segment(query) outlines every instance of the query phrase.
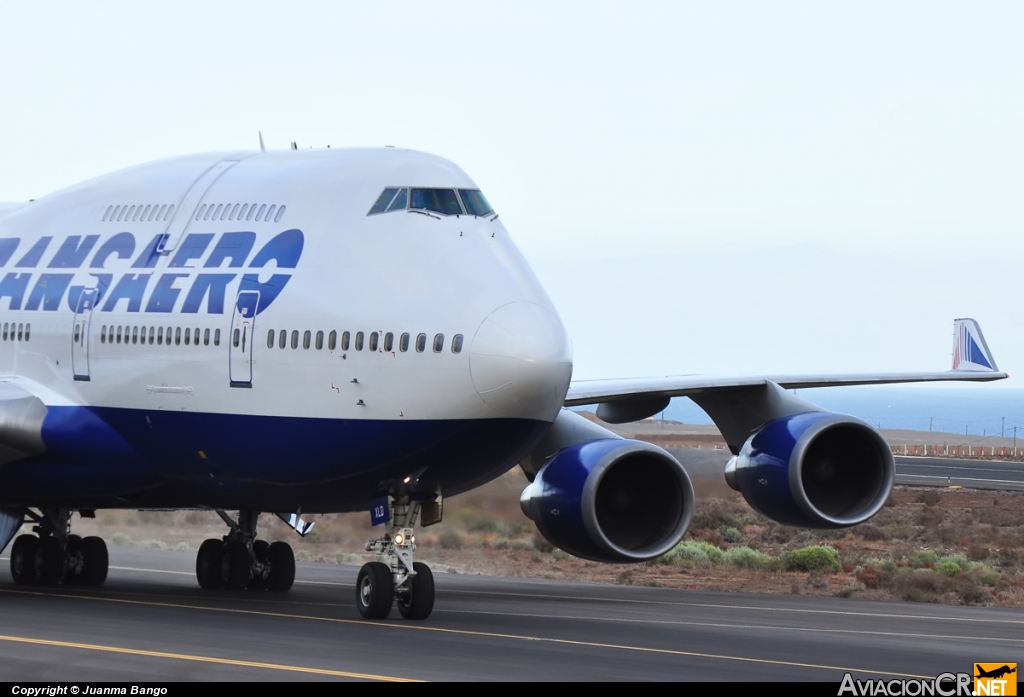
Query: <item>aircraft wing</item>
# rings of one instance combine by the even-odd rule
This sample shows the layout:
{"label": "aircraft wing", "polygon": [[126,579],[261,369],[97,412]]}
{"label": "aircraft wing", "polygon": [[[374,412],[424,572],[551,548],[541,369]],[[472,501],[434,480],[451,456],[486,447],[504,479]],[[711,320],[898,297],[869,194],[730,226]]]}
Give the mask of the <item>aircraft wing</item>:
{"label": "aircraft wing", "polygon": [[710,375],[686,375],[644,378],[572,381],[564,405],[571,406],[598,404],[598,417],[609,423],[624,423],[650,417],[664,409],[672,397],[686,396],[701,404],[704,397],[766,386],[772,383],[784,389],[837,386],[947,381],[991,381],[1007,378],[1008,374],[999,371],[976,320],[964,318],[955,320],[953,367],[948,371],[845,374],[724,376]]}

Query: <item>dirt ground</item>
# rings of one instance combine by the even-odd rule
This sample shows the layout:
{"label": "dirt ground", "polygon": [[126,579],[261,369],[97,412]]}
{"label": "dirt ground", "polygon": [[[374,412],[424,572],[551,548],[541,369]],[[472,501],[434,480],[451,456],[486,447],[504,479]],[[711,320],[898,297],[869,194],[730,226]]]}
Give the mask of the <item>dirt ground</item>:
{"label": "dirt ground", "polygon": [[[1021,550],[1024,546],[1024,493],[949,489],[897,487],[885,508],[869,523],[839,531],[810,531],[778,525],[757,514],[717,476],[693,476],[698,503],[692,527],[680,546],[659,560],[637,565],[602,564],[577,559],[549,546],[519,509],[518,498],[527,481],[518,468],[478,490],[445,501],[444,522],[418,532],[417,556],[438,571],[695,589],[1024,607],[1024,579]],[[146,547],[193,555],[205,538],[222,536],[227,530],[214,511],[149,512],[99,511],[95,519],[74,519],[73,530],[80,535],[99,534],[112,545]],[[299,560],[359,565],[373,558],[363,551],[363,543],[380,531],[371,529],[368,513],[315,516],[315,530],[303,540],[274,517],[262,516],[259,536],[270,541],[281,539],[291,543]]]}

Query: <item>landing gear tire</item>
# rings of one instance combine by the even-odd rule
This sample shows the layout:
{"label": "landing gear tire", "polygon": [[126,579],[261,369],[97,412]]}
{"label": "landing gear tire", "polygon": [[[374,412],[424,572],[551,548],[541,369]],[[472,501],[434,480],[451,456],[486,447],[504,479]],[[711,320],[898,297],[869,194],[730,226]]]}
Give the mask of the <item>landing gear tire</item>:
{"label": "landing gear tire", "polygon": [[83,548],[83,540],[79,535],[69,534],[67,538],[66,549],[66,558],[67,560],[64,581],[64,585],[80,585],[85,571],[85,562]]}
{"label": "landing gear tire", "polygon": [[221,558],[221,573],[223,580],[223,586],[226,590],[233,591],[244,590],[251,580],[252,561],[245,543],[232,541],[225,544]]}
{"label": "landing gear tire", "polygon": [[201,545],[197,554],[196,569],[197,580],[201,588],[205,590],[217,590],[223,587],[224,581],[221,571],[221,558],[225,545],[223,541],[218,539],[207,539]]}
{"label": "landing gear tire", "polygon": [[397,598],[397,604],[401,615],[407,620],[424,620],[431,614],[434,602],[434,582],[431,570],[426,564],[414,561],[413,568],[416,574],[411,580],[410,592]]}
{"label": "landing gear tire", "polygon": [[[98,587],[104,584],[108,574],[109,560],[107,548],[104,540],[99,537],[92,536],[81,539],[80,543],[83,560],[83,566],[77,580],[82,585],[93,587]],[[69,549],[71,544],[69,538]]]}
{"label": "landing gear tire", "polygon": [[293,586],[295,574],[295,566],[294,555],[290,545],[284,542],[278,541],[269,545],[266,553],[270,568],[270,572],[266,582],[267,590],[278,592],[287,592]]}
{"label": "landing gear tire", "polygon": [[39,538],[33,535],[22,535],[17,538],[12,547],[10,558],[11,573],[16,585],[35,585],[38,580],[35,567],[35,556],[40,542]]}
{"label": "landing gear tire", "polygon": [[64,576],[65,566],[65,551],[60,541],[55,536],[48,536],[41,539],[35,555],[35,562],[36,572],[40,585],[47,586],[53,586],[58,585]]}
{"label": "landing gear tire", "polygon": [[390,612],[394,599],[394,588],[391,572],[387,565],[380,562],[369,562],[362,567],[358,575],[356,587],[356,604],[361,616],[367,619],[385,619]]}
{"label": "landing gear tire", "polygon": [[262,590],[267,588],[269,576],[267,570],[269,566],[267,555],[269,544],[263,540],[256,540],[253,544],[253,551],[259,572],[254,572],[252,578],[247,587],[252,590]]}

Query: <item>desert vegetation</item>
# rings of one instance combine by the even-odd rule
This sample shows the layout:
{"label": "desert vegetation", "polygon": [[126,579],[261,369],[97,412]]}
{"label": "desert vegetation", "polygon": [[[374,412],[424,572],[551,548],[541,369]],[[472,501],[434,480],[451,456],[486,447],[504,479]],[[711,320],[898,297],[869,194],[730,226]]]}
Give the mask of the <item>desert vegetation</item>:
{"label": "desert vegetation", "polygon": [[[659,559],[639,565],[607,565],[576,559],[553,547],[519,511],[518,496],[526,482],[518,468],[486,486],[445,502],[444,523],[417,531],[418,557],[440,571],[715,590],[733,590],[961,604],[1024,606],[1024,572],[1020,550],[1024,547],[1024,493],[950,489],[897,487],[884,509],[868,523],[844,530],[806,530],[775,524],[749,508],[740,496],[720,484],[721,479],[694,480],[699,499],[690,531],[679,545]],[[75,529],[85,534],[102,534],[113,546],[134,546],[194,553],[204,538],[222,536],[226,529],[215,513],[206,511],[166,512],[100,511],[95,520],[74,520]],[[306,516],[317,523],[312,533],[301,541],[286,525],[268,515],[261,518],[260,533],[266,540],[285,539],[294,545],[297,560],[359,565],[372,557],[363,551],[363,543],[379,532],[371,528],[368,513]]]}

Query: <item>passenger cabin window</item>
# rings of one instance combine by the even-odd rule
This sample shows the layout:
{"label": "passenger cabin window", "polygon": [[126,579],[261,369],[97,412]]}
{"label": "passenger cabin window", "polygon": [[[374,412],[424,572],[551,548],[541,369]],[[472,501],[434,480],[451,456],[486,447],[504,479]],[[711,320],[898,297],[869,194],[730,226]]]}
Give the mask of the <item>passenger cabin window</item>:
{"label": "passenger cabin window", "polygon": [[378,340],[379,336],[375,331],[369,335],[369,351],[377,351],[378,347]]}
{"label": "passenger cabin window", "polygon": [[298,330],[293,330],[291,334],[291,341],[290,343],[293,350],[298,348],[299,334]]}
{"label": "passenger cabin window", "polygon": [[459,193],[467,213],[476,216],[482,216],[490,214],[494,212],[492,207],[484,196],[481,191],[477,190],[459,189]]}
{"label": "passenger cabin window", "polygon": [[324,335],[323,331],[317,331],[315,338],[315,346],[317,350],[322,350],[324,341]]}
{"label": "passenger cabin window", "polygon": [[434,336],[433,346],[433,350],[435,353],[439,353],[443,350],[444,344],[444,334],[438,334]]}
{"label": "passenger cabin window", "polygon": [[456,354],[461,353],[463,345],[463,335],[459,334],[453,337],[452,346],[452,352]]}
{"label": "passenger cabin window", "polygon": [[410,340],[410,333],[403,333],[400,338],[399,345],[399,350],[402,352],[407,352],[409,348]]}
{"label": "passenger cabin window", "polygon": [[337,344],[337,332],[333,330],[329,333],[328,342],[328,349],[331,351],[335,351]]}
{"label": "passenger cabin window", "polygon": [[383,349],[385,352],[389,352],[393,351],[393,341],[394,337],[393,333],[390,332],[384,335]]}
{"label": "passenger cabin window", "polygon": [[464,213],[460,204],[454,189],[411,189],[410,209],[431,211],[445,215],[458,215]]}
{"label": "passenger cabin window", "polygon": [[29,341],[31,325],[26,323],[25,328],[25,341]]}
{"label": "passenger cabin window", "polygon": [[275,331],[272,329],[268,331],[267,341],[267,345],[268,349],[272,349],[274,346]]}
{"label": "passenger cabin window", "polygon": [[350,344],[350,332],[346,331],[342,333],[341,349],[348,352]]}
{"label": "passenger cabin window", "polygon": [[219,346],[220,344],[221,331],[219,328],[215,330],[214,335],[214,346]]}
{"label": "passenger cabin window", "polygon": [[311,334],[310,330],[306,330],[303,335],[303,349],[309,349],[311,344]]}
{"label": "passenger cabin window", "polygon": [[363,347],[364,336],[363,332],[357,332],[355,336],[355,342],[354,347],[356,351],[361,351]]}
{"label": "passenger cabin window", "polygon": [[416,351],[421,353],[425,351],[427,338],[425,333],[421,333],[417,335],[416,344]]}
{"label": "passenger cabin window", "polygon": [[281,330],[279,337],[279,348],[284,350],[287,346],[287,330]]}

